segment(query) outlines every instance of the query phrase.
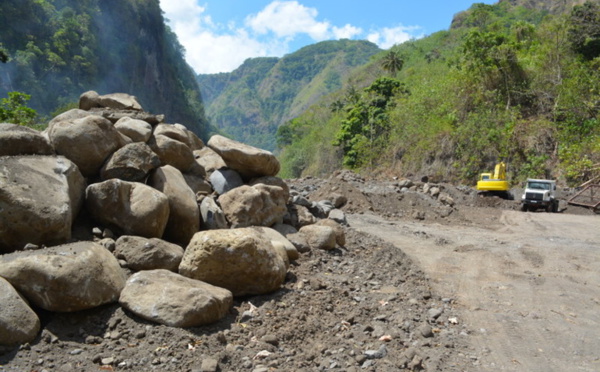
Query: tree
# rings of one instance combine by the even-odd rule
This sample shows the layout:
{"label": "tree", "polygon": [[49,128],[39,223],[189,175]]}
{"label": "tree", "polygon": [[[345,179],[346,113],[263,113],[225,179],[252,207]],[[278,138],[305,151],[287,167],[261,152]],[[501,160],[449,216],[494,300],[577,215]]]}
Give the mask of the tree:
{"label": "tree", "polygon": [[26,103],[32,96],[19,92],[8,92],[8,98],[4,98],[0,100],[0,122],[6,122],[23,125],[32,125],[37,114],[36,111],[26,106]]}
{"label": "tree", "polygon": [[8,52],[4,48],[1,42],[0,44],[0,61],[1,63],[5,63],[8,61],[9,57]]}
{"label": "tree", "polygon": [[570,18],[572,26],[569,31],[569,37],[575,51],[590,60],[600,55],[600,5],[588,1],[582,5],[573,7]]}
{"label": "tree", "polygon": [[393,51],[389,51],[383,59],[382,64],[383,69],[389,72],[391,76],[395,76],[397,72],[399,72],[403,68],[404,61],[397,52]]}

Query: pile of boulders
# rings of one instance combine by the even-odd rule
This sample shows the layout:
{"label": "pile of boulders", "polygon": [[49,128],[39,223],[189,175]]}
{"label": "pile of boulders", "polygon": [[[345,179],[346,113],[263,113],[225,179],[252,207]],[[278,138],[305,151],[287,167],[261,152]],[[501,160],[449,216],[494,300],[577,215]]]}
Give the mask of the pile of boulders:
{"label": "pile of boulders", "polygon": [[[268,293],[278,290],[285,280],[290,261],[313,249],[331,249],[344,244],[344,215],[339,209],[345,200],[310,202],[300,195],[291,195],[287,184],[276,176],[281,165],[273,154],[217,135],[212,136],[206,145],[193,133],[180,124],[164,124],[164,116],[145,113],[135,98],[125,94],[99,95],[93,91],[81,95],[79,106],[52,119],[43,132],[13,124],[0,123],[0,304],[0,344],[13,345],[33,341],[40,331],[40,321],[34,309],[62,312],[79,311],[118,301],[124,308],[145,319],[170,326],[187,327],[212,323],[224,317],[232,305],[233,297]],[[89,240],[76,240],[72,232],[84,220],[93,222]]]}

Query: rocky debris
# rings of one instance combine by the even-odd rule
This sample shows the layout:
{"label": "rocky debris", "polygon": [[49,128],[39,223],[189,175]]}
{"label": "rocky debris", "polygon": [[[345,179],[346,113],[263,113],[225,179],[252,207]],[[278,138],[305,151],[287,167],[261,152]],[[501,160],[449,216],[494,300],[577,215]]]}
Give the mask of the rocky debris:
{"label": "rocky debris", "polygon": [[133,236],[123,235],[117,239],[113,253],[117,259],[125,260],[128,268],[135,271],[162,269],[177,272],[178,268],[183,256],[184,250],[178,245],[160,239],[154,238],[149,239],[137,236]]}
{"label": "rocky debris", "polygon": [[100,116],[94,115],[90,115],[85,117],[73,120],[65,120],[57,122],[48,130],[48,135],[53,146],[57,154],[64,156],[77,165],[82,174],[86,177],[94,176],[100,169],[108,157],[114,152],[126,144],[129,140],[118,132],[110,121]]}
{"label": "rocky debris", "polygon": [[252,295],[269,293],[279,289],[285,278],[287,267],[280,251],[274,247],[269,238],[252,228],[237,228],[228,230],[210,230],[196,233],[186,248],[179,270],[180,274],[190,278],[200,280],[230,290],[234,296]]}
{"label": "rocky debris", "polygon": [[160,167],[160,160],[147,144],[142,142],[135,142],[124,146],[112,154],[107,160],[101,169],[100,176],[102,180],[107,180],[113,178],[117,178],[125,181],[134,182],[143,182],[151,170]]}
{"label": "rocky debris", "polygon": [[125,283],[126,276],[113,255],[103,247],[93,242],[80,242],[32,251],[22,251],[0,256],[0,277],[4,278],[25,297],[32,303],[41,308],[52,311],[69,312],[92,308],[116,301]]}
{"label": "rocky debris", "polygon": [[188,171],[194,164],[195,160],[193,152],[185,143],[164,135],[153,135],[148,142],[149,145],[152,149],[159,157],[163,165],[170,165],[184,172]]}
{"label": "rocky debris", "polygon": [[118,120],[114,125],[117,130],[122,134],[130,138],[134,142],[141,142],[146,143],[150,138],[152,134],[152,125],[146,121],[132,118],[126,116]]}
{"label": "rocky debris", "polygon": [[224,213],[232,228],[246,227],[251,226],[271,226],[277,223],[283,222],[283,218],[287,211],[286,205],[287,201],[284,198],[284,192],[282,188],[275,186],[270,186],[262,184],[258,184],[254,186],[244,185],[236,188],[222,195],[218,198],[218,202],[222,207]]}
{"label": "rocky debris", "polygon": [[48,139],[39,132],[33,129],[16,124],[0,123],[0,156],[31,155],[54,155],[54,150]]}
{"label": "rocky debris", "polygon": [[280,169],[280,163],[273,154],[267,151],[255,148],[219,135],[214,135],[208,142],[208,146],[221,156],[225,163],[228,167],[237,171],[243,176],[247,178],[266,176],[276,176]]}
{"label": "rocky debris", "polygon": [[[396,364],[398,348],[415,341],[416,324],[428,319],[426,310],[417,310],[423,301],[429,310],[440,306],[411,292],[401,295],[418,298],[409,311],[421,314],[404,333],[390,326],[404,322],[393,317],[393,312],[371,311],[398,298],[384,280],[397,289],[412,279],[408,263],[389,266],[390,257],[378,257],[379,251],[366,251],[371,243],[357,242],[348,227],[344,213],[374,195],[383,198],[398,194],[394,186],[370,189],[360,177],[344,172],[333,176],[357,183],[355,195],[345,192],[355,186],[333,188],[333,182],[311,178],[291,186],[273,174],[280,165],[270,153],[218,138],[207,147],[182,125],[161,123],[161,117],[130,108],[118,110],[95,106],[89,110],[72,110],[53,119],[47,131],[57,133],[68,128],[116,133],[114,149],[100,152],[104,160],[82,161],[75,149],[68,154],[87,166],[86,178],[65,192],[86,206],[82,209],[73,201],[70,213],[80,218],[67,224],[71,235],[33,240],[31,235],[10,250],[29,249],[0,257],[11,265],[1,265],[0,274],[25,298],[44,316],[43,329],[26,341],[10,363],[0,357],[0,364],[17,364],[23,369],[90,368],[177,370],[197,370],[210,354],[216,359],[203,365],[208,369],[235,370],[241,367],[250,370],[337,368],[349,370]],[[210,181],[212,173],[226,170],[240,172],[244,183],[220,192]],[[236,297],[221,296],[218,302],[195,285],[203,282]],[[17,256],[28,257],[29,274],[18,276],[11,271]],[[366,350],[379,351],[382,343],[391,351],[379,359],[366,359]],[[330,345],[330,331],[322,332],[323,323],[342,342]],[[45,246],[64,243],[74,239],[87,241],[40,250]],[[12,179],[9,171],[0,166],[0,181]],[[21,156],[0,157],[0,162],[18,162]],[[0,320],[13,316],[4,307],[0,307]],[[197,328],[191,333],[162,325]],[[54,161],[69,161],[61,156],[47,156]],[[59,198],[46,198],[50,209]],[[386,269],[387,276],[366,272]],[[18,183],[23,190],[31,186],[26,180]],[[98,255],[104,266],[89,258]],[[24,207],[20,198],[16,208]],[[120,296],[122,305],[114,303]],[[70,317],[60,315],[69,310]]]}
{"label": "rocky debris", "polygon": [[185,277],[167,270],[150,270],[138,272],[128,279],[119,299],[120,305],[139,316],[157,323],[175,327],[193,327],[213,323],[223,318],[231,307],[233,298],[230,291],[196,280]]}
{"label": "rocky debris", "polygon": [[111,179],[106,181],[89,185],[86,190],[86,207],[92,217],[103,225],[117,230],[126,235],[137,235],[149,238],[161,238],[166,228],[170,216],[169,198],[160,191],[141,183],[123,181],[118,179]]}
{"label": "rocky debris", "polygon": [[114,93],[100,96],[96,91],[89,91],[84,93],[80,96],[79,105],[80,109],[88,111],[93,108],[101,107],[119,110],[135,110],[140,111],[143,109],[135,97],[124,93]]}
{"label": "rocky debris", "polygon": [[148,185],[161,192],[168,197],[169,212],[168,219],[164,235],[166,239],[183,246],[187,245],[192,237],[200,229],[200,212],[194,194],[187,184],[183,176],[179,170],[169,165],[166,165],[153,171],[148,180]]}
{"label": "rocky debris", "polygon": [[336,234],[335,229],[329,226],[319,225],[307,225],[300,228],[299,232],[303,234],[306,238],[309,246],[313,249],[333,250],[336,246]]}
{"label": "rocky debris", "polygon": [[14,156],[12,157],[0,157],[0,226],[0,252],[10,252],[21,249],[28,243],[39,245],[44,244],[49,245],[65,243],[71,238],[71,231],[74,221],[80,210],[83,200],[85,185],[85,181],[78,169],[72,162],[62,156]]}
{"label": "rocky debris", "polygon": [[224,194],[240,186],[244,185],[242,178],[239,173],[234,170],[225,168],[221,168],[213,171],[209,177],[211,185],[216,193],[220,195]]}
{"label": "rocky debris", "polygon": [[224,229],[228,228],[228,224],[225,215],[222,210],[216,202],[213,197],[207,196],[201,199],[200,206],[200,211],[202,224],[201,225],[202,229],[208,230],[217,229]]}
{"label": "rocky debris", "polygon": [[8,281],[0,277],[0,302],[3,308],[0,314],[0,345],[16,345],[31,342],[35,339],[40,329],[40,321],[36,313],[30,308],[26,302],[13,287]]}

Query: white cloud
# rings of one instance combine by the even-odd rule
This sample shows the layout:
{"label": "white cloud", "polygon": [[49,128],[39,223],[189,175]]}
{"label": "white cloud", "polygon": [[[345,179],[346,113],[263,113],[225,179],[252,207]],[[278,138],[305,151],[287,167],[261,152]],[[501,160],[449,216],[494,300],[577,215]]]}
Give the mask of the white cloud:
{"label": "white cloud", "polygon": [[[275,56],[280,57],[289,52],[292,41],[299,36],[307,36],[316,41],[345,38],[352,39],[365,37],[362,29],[350,24],[339,27],[332,25],[328,20],[318,20],[318,9],[306,7],[295,0],[274,0],[258,13],[246,16],[244,25],[238,25],[232,21],[225,24],[215,23],[208,13],[210,7],[198,5],[198,0],[160,0],[160,5],[170,26],[186,50],[186,60],[197,73],[205,74],[231,71],[238,67],[248,58],[267,56]],[[412,33],[419,28],[398,26],[370,32],[366,38],[385,49],[415,37]]]}
{"label": "white cloud", "polygon": [[393,28],[384,28],[380,30],[371,31],[366,39],[376,44],[383,49],[388,49],[397,44],[400,44],[409,40],[416,38],[421,37],[421,35],[417,36],[413,34],[421,28],[414,26],[408,27],[402,26],[398,26]]}
{"label": "white cloud", "polygon": [[336,39],[351,39],[363,33],[363,29],[350,25],[351,24],[346,24],[346,25],[340,28],[334,26],[332,30],[333,34]]}
{"label": "white cloud", "polygon": [[316,9],[303,6],[296,1],[277,1],[272,2],[260,12],[255,15],[247,17],[246,24],[259,34],[265,34],[270,31],[281,37],[292,37],[298,34],[303,33],[308,34],[313,40],[323,40],[328,37],[330,26],[329,22],[320,22],[316,20],[318,13]]}

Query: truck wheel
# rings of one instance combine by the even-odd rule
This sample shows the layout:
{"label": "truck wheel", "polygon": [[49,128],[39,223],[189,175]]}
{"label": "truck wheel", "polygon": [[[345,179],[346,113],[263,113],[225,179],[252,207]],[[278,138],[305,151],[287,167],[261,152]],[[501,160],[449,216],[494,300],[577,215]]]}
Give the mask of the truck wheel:
{"label": "truck wheel", "polygon": [[549,204],[548,206],[546,206],[545,210],[547,213],[551,213],[553,210],[553,203]]}
{"label": "truck wheel", "polygon": [[555,213],[558,213],[559,209],[559,202],[558,200],[554,200],[553,205],[553,210],[551,210]]}
{"label": "truck wheel", "polygon": [[528,206],[525,204],[524,203],[521,207],[521,211],[526,212],[528,211]]}

